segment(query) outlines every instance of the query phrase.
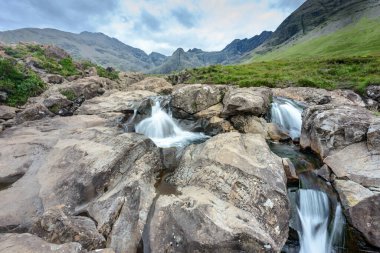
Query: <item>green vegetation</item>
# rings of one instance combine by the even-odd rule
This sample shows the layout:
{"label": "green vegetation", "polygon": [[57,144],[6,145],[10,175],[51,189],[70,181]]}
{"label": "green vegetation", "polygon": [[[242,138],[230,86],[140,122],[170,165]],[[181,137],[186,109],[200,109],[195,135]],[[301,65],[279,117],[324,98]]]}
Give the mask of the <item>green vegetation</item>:
{"label": "green vegetation", "polygon": [[292,60],[318,57],[319,58],[346,57],[380,56],[380,18],[373,19],[363,18],[357,23],[350,25],[331,34],[322,36],[290,46],[285,46],[281,48],[265,54],[261,56],[255,55],[253,57],[253,61],[266,61],[284,59],[292,59]]}
{"label": "green vegetation", "polygon": [[60,90],[60,93],[67,98],[67,99],[72,101],[76,99],[77,97],[77,96],[74,91],[73,91],[69,89],[64,89],[66,90]]}
{"label": "green vegetation", "polygon": [[0,58],[0,90],[8,92],[8,98],[6,104],[13,106],[21,105],[25,103],[30,96],[35,96],[43,92],[45,88],[45,85],[38,75],[19,64],[15,60]]}
{"label": "green vegetation", "polygon": [[97,74],[101,77],[103,77],[108,78],[112,80],[116,80],[119,79],[119,75],[118,77],[119,72],[112,69],[109,70],[104,68],[100,66],[96,66],[97,72]]}
{"label": "green vegetation", "polygon": [[375,84],[380,85],[380,57],[350,57],[326,59],[282,60],[263,62],[256,62],[244,65],[226,66],[218,65],[189,70],[190,78],[187,82],[192,83],[236,84],[242,87],[263,86],[274,87],[303,86],[329,89],[344,88],[353,89],[361,94],[369,84]]}

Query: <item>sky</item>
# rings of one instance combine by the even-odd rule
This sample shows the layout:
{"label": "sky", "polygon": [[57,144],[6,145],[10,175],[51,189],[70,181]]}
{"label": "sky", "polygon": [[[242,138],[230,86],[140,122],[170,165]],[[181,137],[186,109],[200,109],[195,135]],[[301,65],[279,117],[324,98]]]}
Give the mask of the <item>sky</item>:
{"label": "sky", "polygon": [[286,17],[299,7],[306,0],[169,0],[20,0],[0,0],[0,31],[29,27],[38,28],[53,28],[65,31],[77,33],[84,31],[95,32],[101,32],[111,37],[117,38],[124,43],[141,49],[148,53],[153,51],[162,53],[169,56],[179,47],[186,49],[198,48],[208,51],[216,51],[222,49],[233,40],[253,37],[265,30],[274,31]]}

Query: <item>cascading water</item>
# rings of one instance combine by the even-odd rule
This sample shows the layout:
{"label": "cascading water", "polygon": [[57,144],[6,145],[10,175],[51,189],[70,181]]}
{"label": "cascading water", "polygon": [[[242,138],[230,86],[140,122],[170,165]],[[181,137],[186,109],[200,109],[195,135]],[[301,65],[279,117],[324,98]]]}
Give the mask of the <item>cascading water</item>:
{"label": "cascading water", "polygon": [[271,121],[287,132],[292,139],[295,139],[300,137],[302,122],[302,113],[303,109],[301,105],[292,100],[286,98],[278,97],[274,97],[273,100],[271,110]]}
{"label": "cascading water", "polygon": [[138,124],[135,128],[136,132],[144,135],[152,139],[153,142],[159,147],[165,148],[172,147],[183,147],[191,143],[200,141],[204,140],[209,137],[202,133],[195,133],[187,131],[182,130],[173,119],[161,106],[161,100],[156,98],[155,103],[152,107],[151,117],[145,119]]}
{"label": "cascading water", "polygon": [[299,189],[299,199],[298,214],[300,221],[302,231],[298,231],[300,242],[300,253],[328,253],[333,252],[333,246],[334,242],[339,242],[343,232],[344,222],[339,202],[335,210],[335,214],[331,223],[329,218],[330,214],[330,204],[328,196],[324,193],[320,191],[309,189]]}

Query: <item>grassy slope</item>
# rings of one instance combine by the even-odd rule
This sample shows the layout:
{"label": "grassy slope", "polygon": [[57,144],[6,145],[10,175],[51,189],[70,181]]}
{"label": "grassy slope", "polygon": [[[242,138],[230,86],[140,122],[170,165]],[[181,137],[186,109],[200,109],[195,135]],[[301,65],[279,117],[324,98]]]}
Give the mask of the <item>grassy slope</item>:
{"label": "grassy slope", "polygon": [[346,27],[336,32],[303,42],[289,47],[287,46],[261,56],[254,56],[253,61],[263,61],[283,59],[301,59],[317,57],[327,58],[330,57],[340,57],[363,56],[380,56],[380,18],[372,19],[363,18],[357,23]]}
{"label": "grassy slope", "polygon": [[230,66],[213,66],[189,70],[191,77],[187,82],[192,83],[208,83],[235,84],[244,87],[263,85],[273,87],[299,86],[316,87],[329,89],[344,88],[349,88],[362,93],[368,84],[380,84],[380,19],[371,20],[363,19],[356,24],[349,26],[334,33],[301,43],[285,49],[280,49],[259,57],[249,64]]}

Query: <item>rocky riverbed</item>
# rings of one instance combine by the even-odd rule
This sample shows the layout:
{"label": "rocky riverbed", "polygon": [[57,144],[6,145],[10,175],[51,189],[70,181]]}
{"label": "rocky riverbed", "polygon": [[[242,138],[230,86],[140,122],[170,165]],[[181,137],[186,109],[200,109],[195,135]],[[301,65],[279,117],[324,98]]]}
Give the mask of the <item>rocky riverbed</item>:
{"label": "rocky riverbed", "polygon": [[[371,246],[380,247],[380,118],[376,108],[380,100],[379,89],[370,86],[365,99],[351,91],[330,91],[307,88],[272,89],[263,87],[245,88],[223,85],[180,84],[174,86],[162,78],[152,77],[145,78],[138,74],[121,73],[117,82],[94,75],[74,80],[50,78],[49,89],[39,96],[30,99],[24,107],[16,108],[0,105],[0,200],[0,252],[213,252],[280,252],[289,236],[290,203],[287,193],[287,183],[298,180],[291,160],[277,156],[269,147],[267,140],[292,142],[287,132],[268,122],[272,96],[281,96],[303,102],[302,129],[299,140],[293,138],[304,149],[313,151],[320,159],[325,180],[329,181],[337,192],[348,221]],[[151,115],[152,97],[171,95],[169,110],[180,127],[188,131],[205,133],[209,138],[179,149],[160,148],[150,139],[134,132],[134,126]],[[157,184],[162,180],[174,190],[166,192],[157,191]],[[63,89],[75,95],[72,101],[62,95]]]}

